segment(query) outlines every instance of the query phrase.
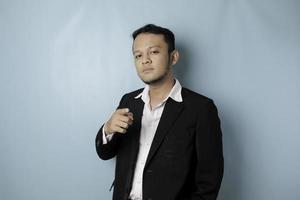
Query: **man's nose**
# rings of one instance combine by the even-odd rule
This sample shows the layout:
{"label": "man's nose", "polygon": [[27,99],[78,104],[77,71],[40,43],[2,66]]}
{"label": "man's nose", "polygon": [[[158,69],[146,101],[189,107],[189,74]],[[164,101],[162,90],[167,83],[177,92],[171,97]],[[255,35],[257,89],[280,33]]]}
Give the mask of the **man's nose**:
{"label": "man's nose", "polygon": [[149,55],[147,53],[144,57],[143,55],[142,64],[151,64],[152,61],[151,60]]}

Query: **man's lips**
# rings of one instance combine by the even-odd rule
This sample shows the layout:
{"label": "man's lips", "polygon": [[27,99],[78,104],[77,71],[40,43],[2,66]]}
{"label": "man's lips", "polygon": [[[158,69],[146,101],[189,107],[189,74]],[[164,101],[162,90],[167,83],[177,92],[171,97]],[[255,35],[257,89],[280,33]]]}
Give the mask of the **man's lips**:
{"label": "man's lips", "polygon": [[147,73],[153,71],[155,69],[151,68],[145,68],[144,70],[143,68],[143,73]]}

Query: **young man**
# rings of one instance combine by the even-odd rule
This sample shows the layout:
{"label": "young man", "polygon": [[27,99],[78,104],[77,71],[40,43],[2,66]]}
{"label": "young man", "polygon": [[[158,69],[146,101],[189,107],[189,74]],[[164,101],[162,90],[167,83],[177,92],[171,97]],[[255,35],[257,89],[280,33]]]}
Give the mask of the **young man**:
{"label": "young man", "polygon": [[175,48],[175,40],[174,35],[170,30],[151,24],[140,28],[133,33],[133,45],[132,49],[135,61],[136,70],[141,80],[146,84],[145,88],[134,91],[123,96],[117,109],[99,131],[96,138],[96,149],[99,157],[105,160],[116,156],[116,163],[113,200],[125,200],[129,199],[138,200],[181,200],[185,199],[216,200],[223,175],[222,135],[217,110],[212,100],[204,96],[182,87],[177,79],[173,75],[173,67],[179,59],[179,52]]}

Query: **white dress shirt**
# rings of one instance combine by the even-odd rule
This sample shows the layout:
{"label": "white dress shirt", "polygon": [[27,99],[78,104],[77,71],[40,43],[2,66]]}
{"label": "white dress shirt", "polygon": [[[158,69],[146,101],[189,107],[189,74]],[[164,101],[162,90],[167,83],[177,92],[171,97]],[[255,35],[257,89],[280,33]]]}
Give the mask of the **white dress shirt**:
{"label": "white dress shirt", "polygon": [[[178,102],[182,102],[182,98],[181,93],[182,87],[178,80],[176,80],[175,84],[171,90],[168,96],[160,103],[155,107],[151,109],[150,102],[149,91],[149,87],[150,86],[146,85],[143,91],[138,95],[134,98],[141,98],[145,104],[144,106],[142,119],[141,124],[141,128],[139,146],[139,151],[137,159],[133,178],[132,187],[129,198],[133,200],[142,200],[143,193],[142,189],[143,185],[143,173],[145,165],[148,155],[155,133],[163,111],[166,102],[168,98],[172,98],[174,100]],[[105,144],[112,139],[112,135],[106,136],[103,132],[103,144]]]}

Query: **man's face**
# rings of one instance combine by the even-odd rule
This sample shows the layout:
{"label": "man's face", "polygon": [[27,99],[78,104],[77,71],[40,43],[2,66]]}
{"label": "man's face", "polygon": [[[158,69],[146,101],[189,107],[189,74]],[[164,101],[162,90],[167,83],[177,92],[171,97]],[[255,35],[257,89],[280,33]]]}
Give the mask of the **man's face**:
{"label": "man's face", "polygon": [[135,61],[135,65],[139,76],[145,84],[150,84],[159,82],[165,79],[170,72],[171,74],[171,68],[170,57],[168,51],[168,46],[164,39],[164,36],[160,34],[142,33],[137,36],[134,41],[133,46],[133,53]]}

